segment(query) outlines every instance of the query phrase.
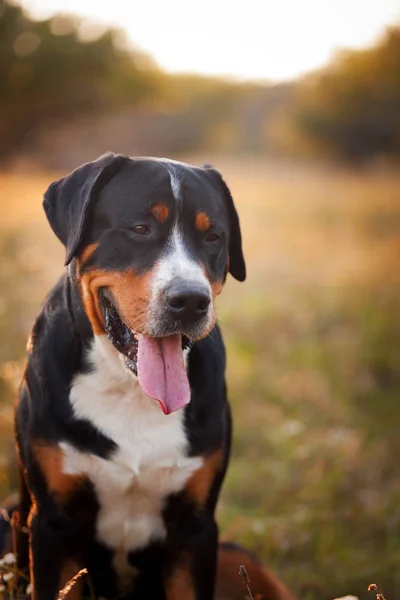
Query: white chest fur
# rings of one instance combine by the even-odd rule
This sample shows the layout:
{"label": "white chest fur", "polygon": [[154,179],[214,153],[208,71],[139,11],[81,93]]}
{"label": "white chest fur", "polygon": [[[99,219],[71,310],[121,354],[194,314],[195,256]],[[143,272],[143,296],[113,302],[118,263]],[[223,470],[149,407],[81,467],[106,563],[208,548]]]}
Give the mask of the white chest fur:
{"label": "white chest fur", "polygon": [[[105,336],[95,338],[90,357],[95,368],[92,373],[78,375],[73,382],[70,397],[76,416],[87,419],[103,433],[117,444],[118,448],[108,460],[80,452],[65,442],[60,444],[65,456],[64,469],[66,473],[85,473],[94,484],[100,505],[97,523],[98,540],[115,550],[120,559],[129,551],[144,547],[151,541],[164,538],[166,534],[161,514],[166,496],[181,489],[195,470],[202,466],[202,457],[187,457],[187,441],[184,429],[184,409],[166,416],[155,401],[143,394],[137,380],[125,366],[123,360]],[[126,565],[125,559],[115,565],[122,575]]]}

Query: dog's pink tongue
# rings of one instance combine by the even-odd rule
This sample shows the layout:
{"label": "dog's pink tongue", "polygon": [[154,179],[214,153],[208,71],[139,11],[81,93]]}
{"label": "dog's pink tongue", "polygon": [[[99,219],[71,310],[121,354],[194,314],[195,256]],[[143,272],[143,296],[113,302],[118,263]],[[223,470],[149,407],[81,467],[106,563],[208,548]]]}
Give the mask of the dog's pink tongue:
{"label": "dog's pink tongue", "polygon": [[142,335],[138,336],[138,378],[143,391],[149,396],[157,400],[166,414],[170,414],[188,404],[190,400],[190,388],[183,358],[180,333],[162,338],[151,338]]}

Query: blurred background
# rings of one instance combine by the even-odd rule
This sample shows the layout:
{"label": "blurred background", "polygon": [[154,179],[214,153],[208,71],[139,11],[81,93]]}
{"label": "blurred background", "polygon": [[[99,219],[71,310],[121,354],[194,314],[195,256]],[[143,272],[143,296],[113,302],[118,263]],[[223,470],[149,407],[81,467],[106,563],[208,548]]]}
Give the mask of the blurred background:
{"label": "blurred background", "polygon": [[323,600],[350,593],[366,599],[368,583],[377,582],[390,600],[400,597],[400,434],[400,173],[400,0],[252,0],[191,3],[183,0],[101,3],[90,0],[26,0],[21,3],[0,0],[0,497],[16,488],[12,430],[12,404],[24,367],[26,338],[43,298],[62,271],[63,250],[46,223],[41,206],[42,194],[53,179],[108,150],[130,154],[167,156],[200,164],[205,161],[220,169],[231,188],[241,217],[249,277],[244,285],[230,281],[218,305],[229,354],[228,377],[235,424],[233,457],[218,511],[222,536],[253,548],[305,600]]}

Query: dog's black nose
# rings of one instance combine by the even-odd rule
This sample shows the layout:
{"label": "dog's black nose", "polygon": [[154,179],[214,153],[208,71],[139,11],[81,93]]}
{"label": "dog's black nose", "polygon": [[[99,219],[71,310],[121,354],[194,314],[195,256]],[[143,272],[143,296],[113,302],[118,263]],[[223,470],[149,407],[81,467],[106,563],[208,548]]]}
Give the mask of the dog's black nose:
{"label": "dog's black nose", "polygon": [[171,283],[165,292],[166,302],[169,310],[172,316],[185,324],[196,321],[207,314],[208,308],[211,300],[209,292],[205,287],[197,283],[181,282]]}

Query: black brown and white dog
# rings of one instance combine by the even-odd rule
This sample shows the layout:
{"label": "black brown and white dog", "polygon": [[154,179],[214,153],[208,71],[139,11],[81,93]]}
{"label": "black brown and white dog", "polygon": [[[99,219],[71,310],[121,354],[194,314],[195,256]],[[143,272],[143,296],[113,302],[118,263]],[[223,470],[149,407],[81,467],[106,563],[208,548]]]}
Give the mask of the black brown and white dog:
{"label": "black brown and white dog", "polygon": [[[241,282],[246,278],[238,216],[229,189],[218,172],[210,167],[199,168],[168,160],[107,154],[52,184],[45,194],[44,208],[51,227],[66,248],[66,273],[48,296],[34,326],[28,346],[29,358],[16,410],[16,436],[21,466],[21,517],[29,525],[29,551],[26,536],[20,534],[18,553],[21,567],[30,559],[35,600],[55,600],[59,589],[81,568],[87,567],[95,595],[107,598],[124,596],[134,600],[212,600],[215,586],[218,540],[214,512],[228,461],[230,442],[230,412],[226,397],[224,345],[215,318],[214,299],[221,291],[228,273]],[[84,590],[77,584],[68,596],[78,598]]]}

